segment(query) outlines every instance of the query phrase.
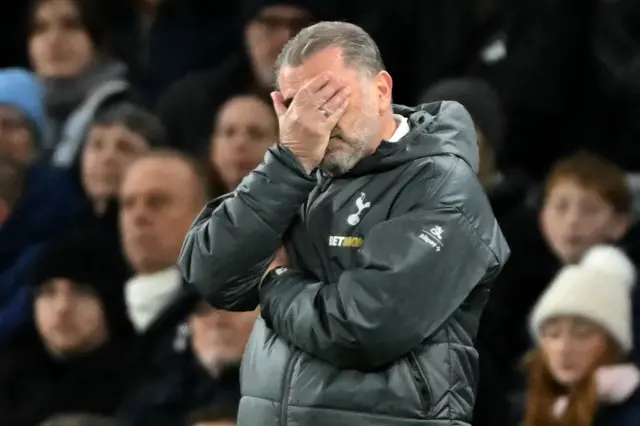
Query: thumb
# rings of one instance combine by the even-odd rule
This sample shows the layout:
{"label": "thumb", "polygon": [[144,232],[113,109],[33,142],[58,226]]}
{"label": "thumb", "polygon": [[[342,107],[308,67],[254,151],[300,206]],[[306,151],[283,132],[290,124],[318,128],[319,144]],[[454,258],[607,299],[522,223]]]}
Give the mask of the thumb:
{"label": "thumb", "polygon": [[281,117],[286,113],[287,109],[285,105],[284,106],[284,101],[283,97],[281,93],[277,91],[273,91],[275,92],[271,92],[271,97],[275,111],[278,117]]}

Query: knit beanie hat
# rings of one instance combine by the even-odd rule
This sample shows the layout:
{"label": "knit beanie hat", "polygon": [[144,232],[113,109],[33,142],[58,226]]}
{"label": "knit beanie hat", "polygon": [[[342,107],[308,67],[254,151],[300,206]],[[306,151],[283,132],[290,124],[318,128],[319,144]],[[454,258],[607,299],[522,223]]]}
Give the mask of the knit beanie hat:
{"label": "knit beanie hat", "polygon": [[242,17],[244,23],[253,20],[264,8],[272,6],[290,6],[299,8],[308,11],[311,16],[314,20],[321,20],[330,17],[333,9],[332,1],[322,0],[243,0],[242,5]]}
{"label": "knit beanie hat", "polygon": [[7,105],[17,109],[23,113],[32,123],[38,134],[40,141],[46,133],[47,120],[44,103],[44,89],[35,75],[27,70],[18,68],[8,68],[0,70],[0,105]]}
{"label": "knit beanie hat", "polygon": [[603,328],[620,346],[626,352],[631,351],[633,344],[632,333],[631,292],[635,282],[636,272],[634,265],[622,251],[612,246],[600,245],[588,250],[579,264],[567,266],[561,270],[534,307],[530,320],[531,333],[539,341],[542,326],[547,320],[561,316],[576,316],[589,320]]}
{"label": "knit beanie hat", "polygon": [[479,79],[467,78],[443,80],[430,87],[420,99],[420,103],[428,103],[440,101],[455,101],[461,104],[471,116],[475,124],[482,132],[495,152],[499,149],[503,141],[506,126],[504,112],[497,92],[487,83]]}
{"label": "knit beanie hat", "polygon": [[120,253],[114,249],[112,244],[105,243],[106,239],[101,233],[84,233],[73,233],[46,245],[38,256],[32,270],[33,276],[33,284],[37,288],[47,281],[57,278],[64,278],[78,284],[92,288],[100,300],[112,335],[129,335],[134,332],[128,319],[124,298],[124,284],[130,275],[124,259]]}

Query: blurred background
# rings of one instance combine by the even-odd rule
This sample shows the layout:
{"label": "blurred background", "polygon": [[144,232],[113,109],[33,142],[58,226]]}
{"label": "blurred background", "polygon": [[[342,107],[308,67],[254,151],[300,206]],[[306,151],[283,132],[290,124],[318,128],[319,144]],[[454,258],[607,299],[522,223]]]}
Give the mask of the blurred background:
{"label": "blurred background", "polygon": [[[494,286],[476,341],[481,361],[474,426],[596,426],[640,425],[640,374],[633,342],[640,322],[633,267],[640,259],[640,2],[631,0],[43,0],[17,1],[0,14],[0,426],[69,425],[234,426],[239,396],[238,368],[257,312],[235,313],[213,310],[184,286],[174,264],[188,228],[207,199],[232,191],[259,162],[278,135],[278,123],[269,99],[274,63],[283,45],[301,29],[319,20],[345,20],[362,26],[378,44],[394,83],[394,102],[407,105],[454,99],[468,108],[476,126],[481,162],[479,176],[512,250],[512,258]],[[589,260],[583,255],[599,244],[615,245],[614,255]]]}

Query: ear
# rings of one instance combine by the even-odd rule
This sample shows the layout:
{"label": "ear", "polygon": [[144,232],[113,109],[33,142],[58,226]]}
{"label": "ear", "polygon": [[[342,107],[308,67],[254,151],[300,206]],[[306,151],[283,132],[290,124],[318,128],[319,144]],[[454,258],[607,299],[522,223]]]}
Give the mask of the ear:
{"label": "ear", "polygon": [[610,226],[611,239],[615,242],[619,240],[625,236],[629,229],[630,225],[630,219],[628,215],[620,214],[614,218],[611,228]]}
{"label": "ear", "polygon": [[392,100],[392,93],[393,83],[392,78],[388,72],[383,70],[378,73],[375,78],[375,83],[377,91],[378,97],[379,112],[382,113],[386,112],[389,108],[391,104]]}

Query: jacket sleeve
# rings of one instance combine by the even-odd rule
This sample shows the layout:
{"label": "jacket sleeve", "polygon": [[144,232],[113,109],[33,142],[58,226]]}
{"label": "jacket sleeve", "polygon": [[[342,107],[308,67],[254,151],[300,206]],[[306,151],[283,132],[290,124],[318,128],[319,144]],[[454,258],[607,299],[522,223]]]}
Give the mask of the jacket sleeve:
{"label": "jacket sleeve", "polygon": [[444,196],[445,200],[430,207],[420,203],[407,212],[375,226],[365,236],[354,267],[343,272],[334,283],[325,283],[310,279],[292,268],[272,277],[261,287],[262,315],[268,325],[286,340],[312,355],[338,367],[362,370],[375,369],[396,360],[417,346],[442,326],[467,297],[474,287],[499,268],[501,262],[487,241],[500,232],[490,209],[486,209],[487,219],[471,222],[456,203],[448,204],[450,197]]}
{"label": "jacket sleeve", "polygon": [[274,146],[267,152],[264,162],[245,179],[236,191],[213,201],[206,206],[194,223],[186,236],[179,259],[178,265],[186,282],[194,286],[212,306],[221,309],[237,311],[254,310],[258,303],[257,287],[263,273],[281,242],[282,236],[288,228],[315,185],[315,179],[306,173],[292,153],[285,148]]}

